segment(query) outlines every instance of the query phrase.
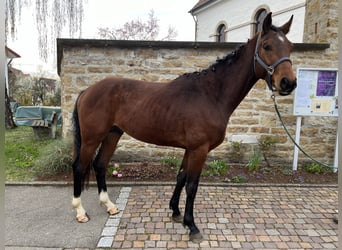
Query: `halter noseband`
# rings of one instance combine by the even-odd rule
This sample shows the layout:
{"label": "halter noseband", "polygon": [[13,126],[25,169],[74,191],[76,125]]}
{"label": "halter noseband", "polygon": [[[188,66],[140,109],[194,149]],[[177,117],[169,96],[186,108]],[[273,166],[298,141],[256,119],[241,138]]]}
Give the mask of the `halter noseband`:
{"label": "halter noseband", "polygon": [[281,63],[285,61],[289,61],[292,65],[292,62],[290,58],[288,57],[283,57],[278,60],[273,64],[272,65],[268,65],[262,60],[258,54],[259,41],[261,37],[261,31],[258,36],[258,37],[255,49],[254,58],[254,72],[256,75],[256,62],[257,62],[266,70],[267,74],[266,82],[269,88],[272,92],[276,90],[274,88],[272,85],[272,76],[274,72],[276,67]]}

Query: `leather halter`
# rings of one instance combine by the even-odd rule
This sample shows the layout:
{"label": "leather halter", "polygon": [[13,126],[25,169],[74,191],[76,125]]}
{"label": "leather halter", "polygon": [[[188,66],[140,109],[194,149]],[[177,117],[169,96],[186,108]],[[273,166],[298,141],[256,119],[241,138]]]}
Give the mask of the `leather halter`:
{"label": "leather halter", "polygon": [[275,89],[272,85],[272,76],[274,72],[276,67],[281,63],[285,61],[289,61],[292,65],[292,62],[290,58],[288,57],[283,57],[281,58],[271,65],[267,65],[261,58],[258,54],[259,41],[261,37],[261,31],[258,36],[258,37],[255,49],[254,58],[254,72],[256,75],[256,62],[257,62],[265,69],[267,73],[266,82],[269,88],[272,92],[276,90]]}

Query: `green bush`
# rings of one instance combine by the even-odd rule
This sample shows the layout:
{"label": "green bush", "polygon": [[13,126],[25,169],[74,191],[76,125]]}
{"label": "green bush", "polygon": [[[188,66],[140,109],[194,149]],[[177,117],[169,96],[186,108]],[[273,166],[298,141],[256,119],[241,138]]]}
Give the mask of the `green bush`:
{"label": "green bush", "polygon": [[231,143],[232,151],[231,156],[231,160],[234,162],[240,162],[243,157],[242,142],[243,141],[235,142],[237,141],[232,141]]}
{"label": "green bush", "polygon": [[170,156],[162,158],[161,162],[162,164],[170,167],[179,168],[181,165],[182,161],[181,159],[174,156]]}
{"label": "green bush", "polygon": [[227,171],[228,167],[226,163],[222,161],[215,160],[213,161],[208,163],[207,165],[208,169],[204,170],[202,174],[204,176],[220,176],[224,175]]}
{"label": "green bush", "polygon": [[248,180],[248,178],[243,175],[234,175],[236,176],[232,176],[231,181],[233,183],[246,183]]}
{"label": "green bush", "polygon": [[64,139],[62,140],[56,140],[52,142],[42,149],[39,156],[34,163],[33,168],[35,175],[39,176],[50,175],[67,171],[71,171],[72,167],[73,147],[71,139]]}
{"label": "green bush", "polygon": [[307,172],[315,174],[319,174],[324,173],[331,171],[330,169],[322,165],[315,163],[310,163],[312,164],[305,165],[304,168]]}
{"label": "green bush", "polygon": [[252,172],[258,170],[259,170],[262,159],[261,160],[261,155],[259,151],[254,151],[253,155],[251,157],[248,162],[247,166],[249,171]]}
{"label": "green bush", "polygon": [[269,154],[271,153],[274,148],[275,143],[279,142],[278,141],[275,137],[269,136],[262,136],[258,141],[258,145],[262,154],[263,157],[268,167],[270,167],[270,164],[268,158]]}

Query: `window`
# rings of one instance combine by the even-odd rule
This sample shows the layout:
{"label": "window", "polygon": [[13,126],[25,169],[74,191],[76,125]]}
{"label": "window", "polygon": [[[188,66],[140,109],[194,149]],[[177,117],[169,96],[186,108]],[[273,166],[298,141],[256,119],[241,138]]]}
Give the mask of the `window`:
{"label": "window", "polygon": [[226,40],[226,26],[223,24],[219,25],[219,26],[217,30],[217,42],[225,42]]}
{"label": "window", "polygon": [[254,33],[258,33],[256,32],[262,31],[262,27],[263,21],[267,13],[267,10],[263,8],[259,10],[256,13],[254,23],[255,23],[254,32]]}

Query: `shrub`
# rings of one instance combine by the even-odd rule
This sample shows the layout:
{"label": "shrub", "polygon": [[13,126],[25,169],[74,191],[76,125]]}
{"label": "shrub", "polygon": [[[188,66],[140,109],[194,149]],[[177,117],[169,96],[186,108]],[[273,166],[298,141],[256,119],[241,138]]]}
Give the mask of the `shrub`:
{"label": "shrub", "polygon": [[247,163],[248,170],[252,172],[253,171],[255,171],[259,169],[260,168],[261,160],[261,156],[259,151],[254,151],[254,153],[253,154],[249,160],[248,165]]}
{"label": "shrub", "polygon": [[322,165],[315,163],[310,163],[312,164],[305,165],[304,168],[307,172],[315,174],[319,174],[329,172],[330,170],[330,169]]}
{"label": "shrub", "polygon": [[227,171],[228,167],[225,162],[216,160],[213,161],[208,163],[207,165],[208,169],[204,171],[203,172],[203,176],[217,176],[224,175]]}
{"label": "shrub", "polygon": [[236,142],[238,141],[232,141],[231,146],[232,146],[232,150],[231,157],[233,162],[239,162],[242,158],[243,154],[242,145],[242,141]]}
{"label": "shrub", "polygon": [[238,175],[232,176],[231,181],[233,183],[245,183],[249,180],[248,179],[246,176],[239,174],[241,175]]}
{"label": "shrub", "polygon": [[47,145],[46,147],[41,150],[40,155],[34,163],[33,168],[34,171],[37,176],[51,175],[67,171],[71,171],[72,167],[72,163],[73,145],[72,140],[68,139],[61,140],[56,140]]}
{"label": "shrub", "polygon": [[258,140],[258,144],[260,149],[262,153],[262,155],[268,167],[270,167],[270,162],[269,164],[268,158],[269,154],[273,151],[270,149],[274,148],[275,143],[277,143],[277,139],[275,137],[269,136],[263,136]]}
{"label": "shrub", "polygon": [[182,161],[181,159],[174,156],[170,156],[162,158],[161,162],[162,164],[170,167],[179,168],[181,165]]}

